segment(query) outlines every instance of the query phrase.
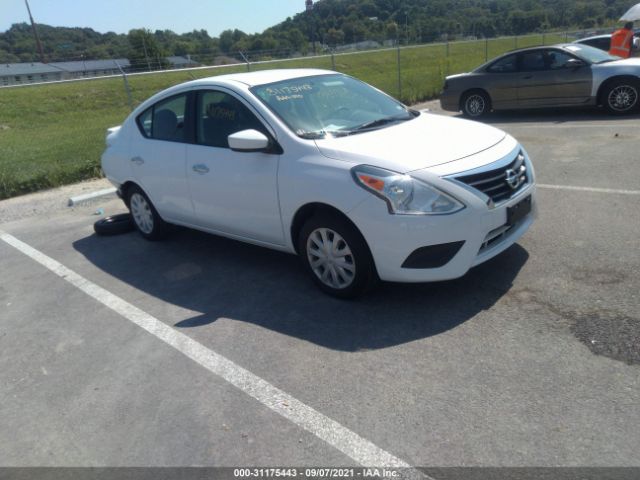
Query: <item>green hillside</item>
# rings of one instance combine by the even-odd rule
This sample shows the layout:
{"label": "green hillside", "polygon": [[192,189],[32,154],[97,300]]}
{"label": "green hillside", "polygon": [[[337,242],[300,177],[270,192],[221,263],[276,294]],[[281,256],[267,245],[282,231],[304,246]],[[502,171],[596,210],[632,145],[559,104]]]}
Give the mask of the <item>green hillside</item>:
{"label": "green hillside", "polygon": [[[629,0],[318,0],[311,11],[304,11],[261,33],[250,35],[236,29],[228,29],[215,38],[205,30],[195,30],[181,35],[168,30],[146,31],[146,47],[164,55],[189,55],[202,63],[211,64],[219,55],[228,54],[235,56],[239,50],[253,59],[272,57],[281,58],[295,52],[303,54],[329,47],[372,39],[380,43],[398,41],[402,44],[420,44],[447,38],[451,40],[471,37],[484,38],[565,29],[586,29],[613,24],[630,5]],[[99,33],[89,28],[73,28],[38,25],[45,55],[49,61],[88,58],[141,57],[136,39],[145,25],[129,34]],[[30,26],[21,22],[0,35],[0,63],[38,61]]]}

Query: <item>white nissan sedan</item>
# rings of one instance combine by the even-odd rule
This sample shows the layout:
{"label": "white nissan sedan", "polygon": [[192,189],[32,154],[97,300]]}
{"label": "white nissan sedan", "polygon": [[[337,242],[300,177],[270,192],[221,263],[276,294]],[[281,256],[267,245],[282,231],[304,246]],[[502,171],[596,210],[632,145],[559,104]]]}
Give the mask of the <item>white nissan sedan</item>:
{"label": "white nissan sedan", "polygon": [[120,126],[108,130],[102,168],[125,202],[141,235],[152,241],[163,237],[172,223],[299,255],[314,281],[325,293],[344,298],[357,296],[379,279],[397,282],[429,282],[456,278],[511,246],[532,225],[535,208],[535,181],[533,167],[525,150],[514,138],[495,128],[483,124],[415,111],[367,84],[349,76],[330,71],[305,69],[262,71],[213,77],[189,82],[162,91],[140,105]]}

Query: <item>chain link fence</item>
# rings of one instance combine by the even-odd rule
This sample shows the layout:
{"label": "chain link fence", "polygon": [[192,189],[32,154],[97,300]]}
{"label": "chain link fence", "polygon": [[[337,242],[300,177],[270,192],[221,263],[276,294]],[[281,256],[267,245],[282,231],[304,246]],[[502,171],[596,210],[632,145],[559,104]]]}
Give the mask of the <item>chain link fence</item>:
{"label": "chain link fence", "polygon": [[[468,71],[496,56],[516,48],[550,44],[574,40],[578,35],[563,33],[543,33],[523,36],[414,45],[401,45],[367,50],[347,49],[340,51],[330,50],[319,55],[296,56],[291,52],[264,52],[228,55],[193,56],[190,60],[204,66],[184,68],[167,68],[166,61],[146,59],[141,62],[117,61],[106,75],[91,75],[92,70],[80,70],[73,79],[61,79],[54,83],[29,83],[16,87],[0,88],[0,199],[42,189],[66,184],[100,175],[100,156],[103,150],[106,129],[122,122],[133,108],[156,92],[186,81],[223,74],[278,68],[317,68],[339,71],[363,80],[411,105],[438,96],[447,75]],[[97,66],[86,61],[85,66]]]}

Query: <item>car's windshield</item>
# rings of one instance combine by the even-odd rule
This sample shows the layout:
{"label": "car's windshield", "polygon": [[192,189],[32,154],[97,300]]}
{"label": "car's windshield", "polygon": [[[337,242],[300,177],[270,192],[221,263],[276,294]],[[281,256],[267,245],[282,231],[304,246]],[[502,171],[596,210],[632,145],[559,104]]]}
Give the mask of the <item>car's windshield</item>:
{"label": "car's windshield", "polygon": [[604,63],[616,60],[620,60],[620,57],[611,55],[607,52],[591,46],[582,44],[572,44],[565,47],[568,50],[577,56],[594,64]]}
{"label": "car's windshield", "polygon": [[251,91],[287,124],[289,128],[302,138],[323,138],[329,136],[343,136],[377,129],[414,118],[416,114],[394,99],[358,80],[341,74],[330,74],[289,79],[284,81],[253,87]]}

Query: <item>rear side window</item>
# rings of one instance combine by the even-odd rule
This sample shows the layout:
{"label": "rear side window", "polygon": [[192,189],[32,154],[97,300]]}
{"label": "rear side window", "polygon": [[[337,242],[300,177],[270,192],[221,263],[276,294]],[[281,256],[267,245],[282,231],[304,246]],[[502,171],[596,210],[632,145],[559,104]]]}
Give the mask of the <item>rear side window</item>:
{"label": "rear side window", "polygon": [[151,136],[152,128],[152,124],[153,106],[144,112],[138,117],[137,122],[142,134],[149,139]]}
{"label": "rear side window", "polygon": [[517,55],[511,55],[498,60],[491,65],[487,70],[488,72],[493,73],[507,73],[516,72],[517,68]]}
{"label": "rear side window", "polygon": [[547,69],[543,51],[534,51],[532,52],[527,52],[522,54],[521,59],[521,71],[539,71]]}
{"label": "rear side window", "polygon": [[141,132],[145,137],[160,140],[178,142],[185,142],[185,121],[187,101],[187,94],[181,94],[159,102],[152,107],[144,111],[137,119],[138,126]]}

